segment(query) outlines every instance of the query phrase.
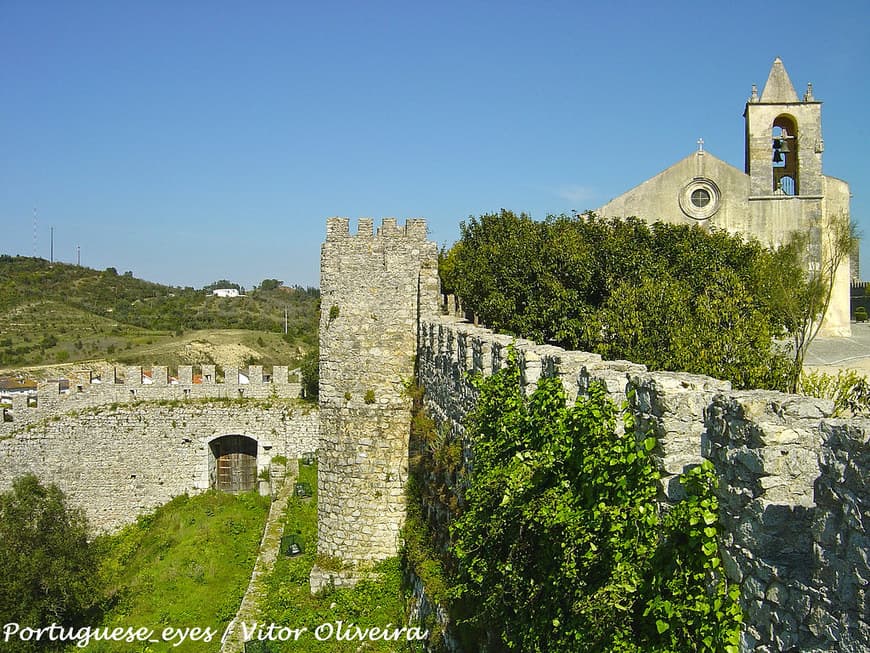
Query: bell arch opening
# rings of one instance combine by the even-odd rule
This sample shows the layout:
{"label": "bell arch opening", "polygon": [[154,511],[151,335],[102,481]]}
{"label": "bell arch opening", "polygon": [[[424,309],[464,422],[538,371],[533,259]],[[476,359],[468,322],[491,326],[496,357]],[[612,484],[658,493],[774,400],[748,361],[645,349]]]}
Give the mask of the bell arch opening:
{"label": "bell arch opening", "polygon": [[232,493],[246,492],[255,489],[257,485],[257,441],[253,438],[242,435],[225,435],[212,440],[209,444],[209,487],[225,492]]}
{"label": "bell arch opening", "polygon": [[798,150],[797,125],[795,120],[790,116],[784,114],[779,116],[774,120],[772,128],[772,151],[773,191],[789,195],[799,195],[798,170]]}

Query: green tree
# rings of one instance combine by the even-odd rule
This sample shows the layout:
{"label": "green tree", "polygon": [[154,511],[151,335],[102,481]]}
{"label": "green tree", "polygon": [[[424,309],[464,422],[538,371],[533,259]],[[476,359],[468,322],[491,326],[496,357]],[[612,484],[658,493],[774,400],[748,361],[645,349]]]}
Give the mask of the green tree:
{"label": "green tree", "polygon": [[592,244],[584,240],[568,219],[554,218],[545,223],[535,222],[530,216],[502,210],[498,213],[472,217],[460,224],[461,238],[450,250],[442,252],[439,268],[445,290],[460,296],[468,309],[477,314],[493,329],[542,341],[580,342],[590,312],[588,296],[594,294]]}
{"label": "green tree", "polygon": [[824,227],[794,232],[786,245],[779,249],[775,267],[770,274],[776,281],[775,290],[777,303],[787,324],[794,355],[793,373],[789,389],[794,392],[800,388],[800,377],[806,353],[824,324],[824,318],[829,309],[838,271],[858,243],[858,232],[846,214],[838,214],[829,219]]}
{"label": "green tree", "polygon": [[461,225],[461,239],[450,249],[441,253],[440,269],[446,290],[460,295],[467,310],[477,314],[486,325],[498,331],[574,349],[593,351],[611,359],[626,358],[659,369],[687,371],[731,380],[736,386],[785,389],[793,375],[786,352],[772,343],[786,335],[788,322],[774,285],[785,283],[791,290],[799,286],[800,275],[791,278],[777,273],[777,255],[754,241],[700,227],[657,223],[649,225],[637,219],[607,220],[592,215],[552,216],[543,222],[534,222],[529,216],[503,211],[470,219]]}
{"label": "green tree", "polygon": [[[0,623],[17,623],[24,627],[47,627],[53,623],[66,626],[82,625],[82,621],[99,596],[98,555],[94,546],[88,540],[88,528],[86,519],[80,510],[68,507],[63,493],[54,485],[43,486],[34,474],[29,474],[15,480],[11,490],[0,495],[0,557],[4,562],[4,569],[0,579]],[[51,650],[63,648],[51,642],[21,641],[4,644],[4,650]]]}
{"label": "green tree", "polygon": [[279,280],[275,279],[265,279],[260,283],[259,289],[264,291],[275,290],[284,283]]}

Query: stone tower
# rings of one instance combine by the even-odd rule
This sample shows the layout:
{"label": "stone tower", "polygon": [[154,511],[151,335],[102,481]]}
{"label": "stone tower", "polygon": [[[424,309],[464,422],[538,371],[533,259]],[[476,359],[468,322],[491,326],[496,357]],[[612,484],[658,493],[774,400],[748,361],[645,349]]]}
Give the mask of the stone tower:
{"label": "stone tower", "polygon": [[764,198],[778,193],[811,201],[820,199],[824,193],[822,167],[821,102],[815,100],[810,83],[802,101],[799,99],[781,60],[777,57],[774,61],[760,99],[755,88],[746,105],[744,116],[746,124],[746,173],[750,175],[750,198]]}
{"label": "stone tower", "polygon": [[[792,232],[807,232],[820,261],[830,257],[831,220],[842,216],[849,220],[849,187],[841,180],[825,176],[822,171],[822,154],[824,147],[821,124],[821,102],[815,99],[811,82],[800,100],[780,58],[775,58],[760,98],[754,85],[744,113],[746,130],[745,171],[749,177],[749,208],[752,232],[773,245],[779,245]],[[848,255],[838,268],[830,306],[823,323],[822,336],[849,336],[851,332],[849,306],[850,261]]]}
{"label": "stone tower", "polygon": [[[320,378],[319,397],[321,420],[318,491],[318,552],[359,567],[397,554],[399,530],[404,520],[411,402],[406,387],[414,378],[419,317],[437,312],[440,294],[436,244],[427,240],[425,219],[409,219],[404,226],[398,226],[395,219],[387,218],[375,233],[371,219],[360,219],[357,235],[351,235],[347,218],[329,218],[321,256]],[[312,588],[316,587],[317,568],[312,574]]]}

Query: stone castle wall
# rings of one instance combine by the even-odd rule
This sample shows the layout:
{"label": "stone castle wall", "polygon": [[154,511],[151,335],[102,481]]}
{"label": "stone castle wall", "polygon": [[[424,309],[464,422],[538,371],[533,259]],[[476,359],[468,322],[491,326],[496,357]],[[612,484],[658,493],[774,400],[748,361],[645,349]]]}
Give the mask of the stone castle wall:
{"label": "stone castle wall", "polygon": [[[405,388],[415,379],[424,388],[426,406],[442,430],[462,442],[464,465],[474,458],[462,424],[477,400],[468,373],[491,374],[504,366],[510,345],[516,349],[526,393],[533,391],[541,377],[560,377],[571,402],[597,380],[633,413],[639,433],[655,432],[659,442],[653,453],[662,472],[660,499],[663,505],[682,498],[677,476],[687,467],[709,458],[720,476],[723,565],[730,579],[740,584],[746,617],[743,651],[863,651],[870,648],[868,539],[870,422],[833,420],[831,402],[764,391],[736,392],[726,382],[686,373],[649,372],[644,366],[499,335],[440,314],[436,245],[426,240],[425,221],[409,220],[402,228],[388,218],[375,233],[371,219],[360,220],[358,232],[351,236],[346,218],[330,218],[321,258],[320,411],[269,398],[298,396],[298,386],[287,382],[287,368],[275,368],[273,382],[263,383],[262,368],[251,367],[249,384],[238,383],[238,370],[226,369],[227,382],[215,384],[214,369],[203,365],[203,383],[194,385],[192,368],[179,368],[178,384],[170,384],[164,367],[151,368],[151,383],[144,383],[142,368],[128,367],[121,383],[112,369],[100,381],[60,393],[57,386],[41,386],[36,409],[18,397],[10,421],[0,424],[0,487],[8,487],[14,477],[30,471],[61,486],[101,530],[115,528],[180,493],[201,491],[211,485],[210,443],[224,435],[245,435],[256,440],[258,470],[279,454],[290,458],[318,449],[318,553],[362,566],[396,554],[405,507],[411,399]],[[333,580],[327,570],[314,568],[312,588]]]}
{"label": "stone castle wall", "polygon": [[[688,373],[649,372],[642,366],[622,361],[604,361],[595,354],[567,351],[501,335],[445,316],[422,320],[419,333],[418,380],[424,390],[427,409],[439,425],[464,443],[466,465],[473,456],[473,444],[466,439],[462,423],[477,399],[468,381],[468,373],[492,374],[503,366],[509,345],[515,347],[525,391],[531,393],[541,376],[561,378],[570,402],[583,393],[592,381],[602,381],[617,402],[626,401],[640,434],[655,431],[659,443],[652,453],[662,473],[660,501],[665,505],[682,497],[677,477],[686,467],[710,458],[722,480],[720,518],[725,531],[722,543],[723,563],[729,578],[740,585],[745,618],[742,651],[866,651],[870,645],[870,606],[867,601],[870,578],[868,523],[870,512],[870,420],[833,420],[830,401],[765,391],[733,392],[729,383]],[[440,513],[436,505],[429,515]]]}
{"label": "stone castle wall", "polygon": [[143,512],[154,508],[183,493],[198,493],[211,487],[215,466],[209,443],[224,435],[245,435],[257,441],[257,471],[264,470],[275,455],[295,458],[318,447],[319,421],[316,409],[301,402],[277,401],[204,401],[172,402],[143,402],[110,405],[51,415],[41,420],[7,424],[11,428],[0,438],[0,489],[8,489],[15,477],[34,472],[42,481],[56,483],[67,495],[73,504],[84,508],[92,527],[99,531],[113,530],[130,522]]}
{"label": "stone castle wall", "polygon": [[357,233],[351,236],[347,218],[332,218],[327,221],[327,237],[322,247],[321,270],[320,378],[319,395],[321,419],[318,490],[318,552],[351,563],[369,563],[397,554],[399,533],[405,514],[405,484],[407,479],[410,400],[406,386],[413,381],[419,315],[436,311],[439,299],[436,244],[426,240],[426,221],[410,219],[402,227],[388,217],[375,232],[371,219],[360,219]]}
{"label": "stone castle wall", "polygon": [[0,422],[0,437],[17,430],[22,426],[73,411],[116,403],[127,403],[141,401],[166,401],[211,398],[298,398],[301,393],[301,383],[289,380],[288,366],[274,366],[271,375],[264,375],[262,365],[250,365],[244,373],[245,383],[240,375],[240,368],[226,367],[219,383],[215,365],[198,365],[197,383],[194,383],[194,366],[178,366],[178,377],[170,379],[167,366],[152,366],[149,370],[138,366],[106,366],[98,377],[88,372],[88,381],[70,381],[68,390],[62,392],[58,381],[39,382],[35,403],[24,394],[12,396],[12,407],[3,407]]}

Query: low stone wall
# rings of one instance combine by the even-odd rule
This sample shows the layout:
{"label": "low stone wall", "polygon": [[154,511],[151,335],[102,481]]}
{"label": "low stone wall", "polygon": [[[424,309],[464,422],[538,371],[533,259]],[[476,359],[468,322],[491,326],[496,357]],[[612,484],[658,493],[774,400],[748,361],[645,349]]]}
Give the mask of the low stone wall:
{"label": "low stone wall", "polygon": [[231,401],[195,401],[166,405],[149,402],[92,408],[21,425],[0,438],[0,489],[10,488],[13,479],[27,473],[35,473],[42,481],[56,483],[68,496],[73,504],[84,508],[92,526],[99,531],[112,530],[132,521],[138,515],[184,493],[197,493],[210,487],[210,442],[224,435],[245,435],[257,441],[257,472],[268,467],[270,459],[279,454],[291,459],[318,448],[319,418],[317,409],[301,402]]}
{"label": "low stone wall", "polygon": [[832,412],[830,402],[768,392],[755,391],[716,396],[710,407],[706,423],[709,440],[706,453],[713,462],[722,481],[720,488],[720,518],[724,531],[720,549],[728,576],[741,584],[746,615],[743,646],[745,650],[761,651],[820,650],[823,643],[812,636],[807,627],[813,591],[811,587],[814,554],[811,527],[814,515],[813,483],[819,475],[820,421]]}
{"label": "low stone wall", "polygon": [[[683,497],[677,476],[706,457],[712,461],[721,480],[720,518],[724,532],[720,546],[727,575],[741,586],[741,601],[745,614],[741,651],[867,651],[870,647],[867,589],[870,582],[868,524],[870,514],[868,420],[830,420],[833,408],[829,401],[765,391],[737,392],[727,382],[690,374],[647,371],[644,367],[623,361],[604,361],[595,354],[569,351],[499,335],[447,316],[422,321],[418,341],[418,383],[424,388],[426,407],[439,426],[463,441],[467,465],[473,457],[473,442],[468,442],[462,424],[477,399],[467,375],[493,373],[503,365],[510,344],[516,349],[525,392],[531,392],[541,377],[560,377],[570,403],[594,381],[602,381],[615,401],[624,403],[634,418],[638,437],[653,431],[659,442],[653,453],[662,474],[660,501],[663,506]],[[444,515],[436,505],[428,514]]]}
{"label": "low stone wall", "polygon": [[825,636],[826,640],[838,642],[840,650],[850,652],[867,651],[870,646],[870,473],[870,420],[854,421],[829,421],[822,425],[821,473],[815,484],[816,515],[813,521],[813,540],[817,556],[813,572],[813,585],[821,598],[813,607],[812,629]]}

